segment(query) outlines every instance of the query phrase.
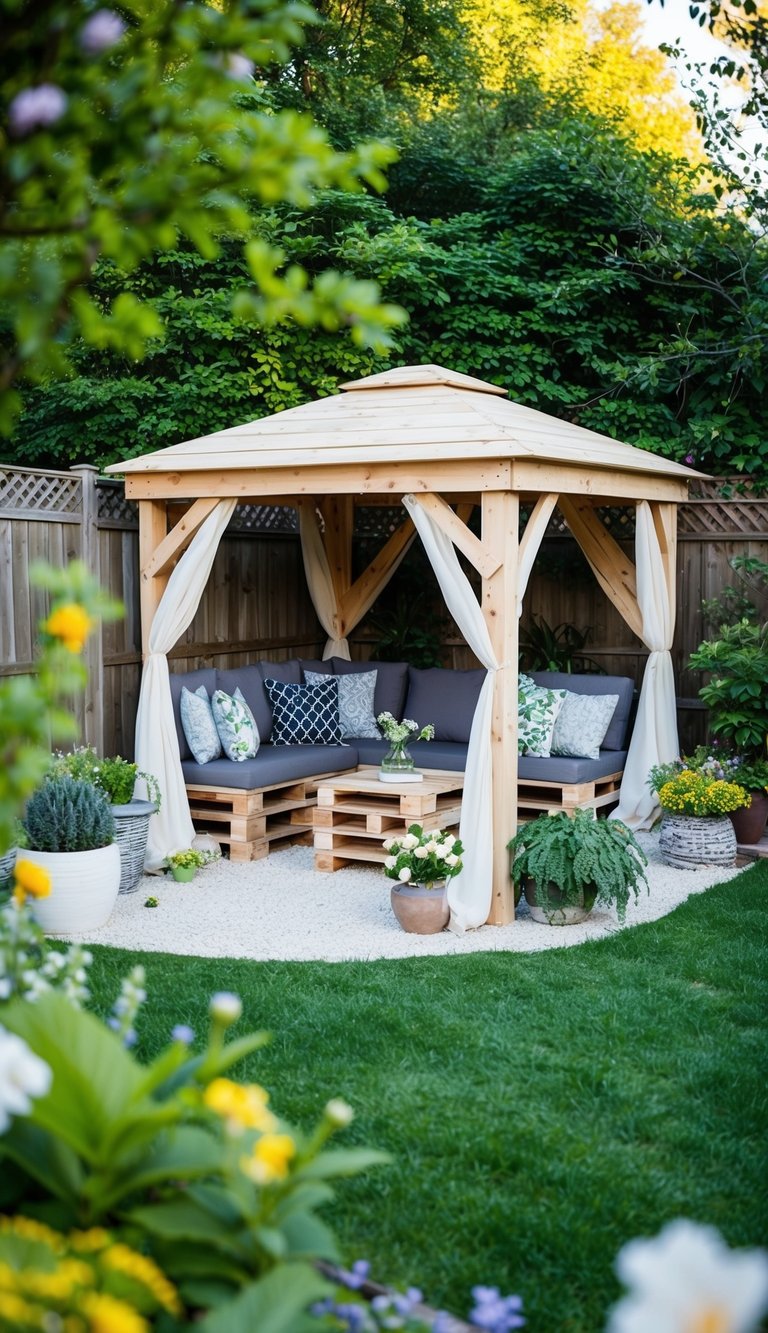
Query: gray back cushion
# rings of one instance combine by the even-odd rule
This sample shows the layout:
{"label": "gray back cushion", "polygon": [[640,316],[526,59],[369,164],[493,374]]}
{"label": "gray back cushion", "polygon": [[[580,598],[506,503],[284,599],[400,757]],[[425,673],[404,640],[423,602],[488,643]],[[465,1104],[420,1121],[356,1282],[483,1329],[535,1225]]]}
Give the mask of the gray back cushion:
{"label": "gray back cushion", "polygon": [[181,687],[186,687],[192,694],[201,685],[205,686],[210,698],[217,687],[217,673],[215,668],[204,668],[195,671],[183,673],[169,673],[171,693],[176,730],[179,742],[180,756],[182,760],[193,758],[181,724],[180,709]]}
{"label": "gray back cushion", "polygon": [[377,661],[355,662],[335,657],[330,659],[335,676],[376,670],[377,674],[374,696],[374,713],[377,717],[381,712],[388,711],[398,720],[402,719],[408,674],[408,665],[404,662],[383,662]]}
{"label": "gray back cushion", "polygon": [[238,686],[254,717],[258,729],[260,741],[268,741],[271,730],[272,720],[272,712],[258,663],[224,670],[217,670],[217,687],[232,696]]}
{"label": "gray back cushion", "polygon": [[483,668],[464,671],[439,668],[417,669],[410,667],[409,672],[409,686],[403,715],[417,722],[421,727],[431,722],[435,727],[435,740],[450,742],[468,742],[473,718],[479,694],[487,673]]}
{"label": "gray back cushion", "polygon": [[552,689],[566,689],[573,693],[596,695],[618,694],[619,700],[600,748],[604,750],[624,750],[635,685],[632,678],[610,676],[539,671],[529,673],[536,683]]}
{"label": "gray back cushion", "polygon": [[305,670],[319,674],[330,675],[334,674],[330,660],[304,659],[300,659],[299,664],[302,674]]}

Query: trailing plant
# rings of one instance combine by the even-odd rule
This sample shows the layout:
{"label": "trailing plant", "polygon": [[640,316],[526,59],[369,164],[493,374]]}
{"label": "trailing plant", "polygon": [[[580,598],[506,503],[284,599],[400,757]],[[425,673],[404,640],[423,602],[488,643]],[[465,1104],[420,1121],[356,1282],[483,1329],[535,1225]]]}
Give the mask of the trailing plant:
{"label": "trailing plant", "polygon": [[768,740],[768,622],[759,625],[743,619],[732,625],[721,625],[718,639],[703,642],[689,658],[688,668],[712,673],[709,681],[700,688],[699,695],[710,710],[710,726],[715,735],[741,751],[757,757],[766,755]]}
{"label": "trailing plant", "polygon": [[24,825],[30,849],[47,852],[71,852],[98,849],[114,841],[115,825],[106,794],[88,782],[63,776],[48,778],[29,800],[24,820]]}
{"label": "trailing plant", "polygon": [[572,816],[562,812],[552,815],[543,815],[523,825],[509,843],[512,877],[517,884],[527,877],[534,881],[537,901],[542,908],[547,906],[547,886],[552,883],[563,894],[563,905],[577,905],[583,892],[594,888],[597,902],[607,905],[615,904],[619,920],[623,922],[631,891],[637,899],[639,883],[647,882],[645,871],[647,858],[629,828],[619,820],[597,819],[590,810],[576,809]]}

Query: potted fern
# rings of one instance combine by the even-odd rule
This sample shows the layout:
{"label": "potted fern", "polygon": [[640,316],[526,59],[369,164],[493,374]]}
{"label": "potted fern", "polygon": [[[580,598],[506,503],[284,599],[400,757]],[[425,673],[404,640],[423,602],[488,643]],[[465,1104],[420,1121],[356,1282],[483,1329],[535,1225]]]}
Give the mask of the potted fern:
{"label": "potted fern", "polygon": [[523,825],[508,845],[511,853],[511,874],[516,883],[522,883],[533,920],[553,925],[574,924],[586,919],[595,904],[615,905],[619,920],[623,922],[631,891],[637,899],[639,883],[647,881],[644,869],[648,860],[628,827],[618,820],[596,819],[590,810],[576,809],[571,816],[563,812],[543,816]]}
{"label": "potted fern", "polygon": [[120,854],[114,839],[114,821],[106,794],[91,783],[65,775],[47,778],[29,799],[23,822],[27,843],[25,858],[45,870],[51,879],[51,894],[35,901],[33,911],[45,933],[75,933],[100,927],[108,920],[117,898],[121,869]]}

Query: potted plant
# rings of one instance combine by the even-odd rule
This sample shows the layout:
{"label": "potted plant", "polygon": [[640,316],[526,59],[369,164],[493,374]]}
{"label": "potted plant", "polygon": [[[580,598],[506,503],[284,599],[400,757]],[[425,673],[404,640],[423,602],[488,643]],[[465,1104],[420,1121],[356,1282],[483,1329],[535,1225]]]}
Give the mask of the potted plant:
{"label": "potted plant", "polygon": [[189,848],[170,853],[166,858],[166,862],[174,879],[179,882],[191,882],[195,877],[197,869],[208,863],[209,857],[206,853],[193,848]]}
{"label": "potted plant", "polygon": [[713,734],[750,759],[765,759],[768,734],[768,623],[755,624],[745,618],[734,624],[720,626],[719,639],[703,642],[689,658],[689,668],[711,673],[709,681],[699,689],[699,695],[710,710],[710,726]]}
{"label": "potted plant", "polygon": [[10,891],[17,854],[18,850],[26,847],[26,837],[23,826],[20,820],[16,819],[13,821],[12,844],[8,851],[0,856],[0,894]]}
{"label": "potted plant", "polygon": [[729,776],[733,770],[710,757],[698,764],[696,755],[690,761],[682,759],[652,768],[648,783],[656,793],[663,815],[659,841],[660,852],[667,863],[685,869],[691,869],[703,864],[733,865],[736,853],[736,840],[730,813],[750,804],[750,796]]}
{"label": "potted plant", "polygon": [[738,844],[752,845],[760,841],[768,821],[768,760],[740,758],[732,769],[731,781],[743,789],[751,799],[748,807],[741,807],[731,812],[730,816]]}
{"label": "potted plant", "polygon": [[[91,782],[107,795],[115,822],[115,841],[119,848],[121,863],[120,894],[135,891],[142,877],[150,817],[160,808],[161,796],[158,782],[152,775],[140,770],[136,764],[119,756],[100,758],[92,747],[75,747],[71,753],[57,753],[51,771],[55,774],[64,773],[79,779]],[[134,799],[134,791],[137,780],[144,781],[149,799]]]}
{"label": "potted plant", "polygon": [[379,714],[375,720],[390,747],[387,753],[381,761],[379,775],[380,781],[395,782],[421,780],[423,776],[415,770],[414,761],[407,747],[409,741],[431,741],[434,736],[434,726],[430,723],[419,729],[418,723],[410,719],[398,722],[390,712],[386,711]]}
{"label": "potted plant", "polygon": [[45,933],[79,932],[99,927],[107,921],[113,909],[120,882],[120,855],[114,840],[114,822],[106,795],[90,782],[64,775],[48,777],[29,799],[23,823],[27,842],[26,859],[46,870],[52,879],[50,896],[35,901],[33,910]]}
{"label": "potted plant", "polygon": [[430,934],[442,931],[450,916],[446,895],[447,882],[462,870],[463,845],[458,838],[446,831],[425,831],[420,824],[412,824],[404,835],[384,840],[383,847],[387,855],[383,865],[386,876],[396,882],[391,891],[391,902],[394,913],[403,930],[410,933]]}
{"label": "potted plant", "polygon": [[595,904],[615,905],[619,921],[623,922],[631,891],[637,899],[639,883],[647,881],[645,873],[647,858],[628,827],[618,820],[597,819],[591,810],[576,809],[571,815],[563,811],[539,817],[523,825],[509,844],[513,880],[522,883],[533,920],[553,925],[575,924],[585,919]]}

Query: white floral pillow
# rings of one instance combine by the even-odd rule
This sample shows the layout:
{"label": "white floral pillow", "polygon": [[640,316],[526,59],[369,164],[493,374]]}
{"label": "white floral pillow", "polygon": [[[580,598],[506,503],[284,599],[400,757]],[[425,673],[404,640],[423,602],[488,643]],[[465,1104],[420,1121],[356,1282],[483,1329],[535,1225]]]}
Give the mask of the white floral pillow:
{"label": "white floral pillow", "polygon": [[[360,738],[381,739],[381,733],[378,727],[374,713],[374,695],[377,676],[377,670],[369,672],[352,673],[334,678],[338,681],[339,719],[343,738]],[[306,670],[303,674],[306,682],[311,685],[316,685],[328,678],[322,674]]]}
{"label": "white floral pillow", "polygon": [[598,759],[601,745],[609,726],[619,700],[619,694],[597,695],[584,695],[566,691],[562,708],[555,722],[551,748],[552,755]]}
{"label": "white floral pillow", "polygon": [[255,757],[260,743],[258,728],[252,713],[238,686],[232,696],[221,690],[214,691],[212,698],[212,714],[225,756],[236,763]]}
{"label": "white floral pillow", "polygon": [[518,678],[518,751],[522,754],[549,758],[556,719],[563,704],[567,691],[550,689],[538,685],[529,677],[521,673]]}
{"label": "white floral pillow", "polygon": [[182,728],[191,752],[196,762],[202,764],[221,757],[222,749],[206,687],[201,684],[193,694],[184,685],[181,690],[180,713]]}

